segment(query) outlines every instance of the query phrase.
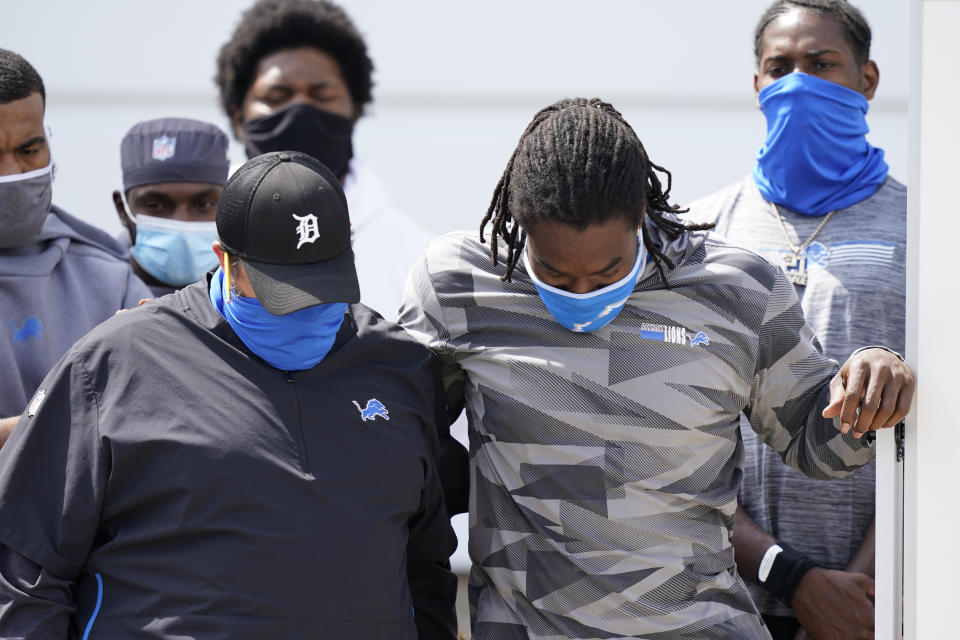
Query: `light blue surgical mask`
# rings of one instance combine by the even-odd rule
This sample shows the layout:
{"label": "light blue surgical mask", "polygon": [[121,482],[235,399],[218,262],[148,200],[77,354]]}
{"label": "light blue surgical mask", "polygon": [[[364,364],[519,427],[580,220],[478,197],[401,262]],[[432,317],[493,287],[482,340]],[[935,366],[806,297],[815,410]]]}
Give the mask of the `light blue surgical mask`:
{"label": "light blue surgical mask", "polygon": [[218,239],[218,235],[215,222],[204,222],[182,221],[139,214],[130,218],[136,225],[136,238],[130,252],[139,265],[148,273],[161,282],[177,287],[187,285],[200,279],[219,262],[211,247],[212,243]]}
{"label": "light blue surgical mask", "polygon": [[593,332],[610,323],[620,312],[633,292],[646,260],[646,254],[642,239],[642,232],[638,232],[638,248],[636,260],[630,272],[621,280],[595,291],[583,294],[576,294],[552,286],[541,281],[535,274],[530,264],[528,252],[524,251],[524,259],[527,271],[537,290],[540,297],[555,320],[568,329],[575,332]]}
{"label": "light blue surgical mask", "polygon": [[756,185],[767,200],[804,215],[819,216],[854,204],[873,194],[885,180],[888,170],[883,151],[870,145],[865,137],[869,130],[865,118],[869,105],[865,97],[859,93],[836,83],[803,73],[789,73],[763,89],[758,96],[759,105],[767,121],[766,142],[758,152],[753,172]]}
{"label": "light blue surgical mask", "polygon": [[213,306],[228,323],[239,338],[250,350],[274,368],[285,371],[296,371],[309,369],[320,363],[332,348],[348,307],[347,303],[331,303],[312,306],[286,315],[275,315],[266,310],[257,299],[232,294],[228,303],[224,299],[224,280],[222,267],[211,278],[209,295]]}

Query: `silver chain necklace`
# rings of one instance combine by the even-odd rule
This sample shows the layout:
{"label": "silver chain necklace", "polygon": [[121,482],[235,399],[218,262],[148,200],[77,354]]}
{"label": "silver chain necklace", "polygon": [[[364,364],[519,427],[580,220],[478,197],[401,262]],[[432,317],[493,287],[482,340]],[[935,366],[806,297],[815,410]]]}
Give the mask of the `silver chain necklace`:
{"label": "silver chain necklace", "polygon": [[796,286],[805,286],[807,282],[806,256],[805,251],[837,210],[832,210],[825,217],[813,233],[799,247],[793,244],[785,225],[783,218],[776,204],[771,203],[787,243],[793,254],[781,253],[781,263],[787,279]]}

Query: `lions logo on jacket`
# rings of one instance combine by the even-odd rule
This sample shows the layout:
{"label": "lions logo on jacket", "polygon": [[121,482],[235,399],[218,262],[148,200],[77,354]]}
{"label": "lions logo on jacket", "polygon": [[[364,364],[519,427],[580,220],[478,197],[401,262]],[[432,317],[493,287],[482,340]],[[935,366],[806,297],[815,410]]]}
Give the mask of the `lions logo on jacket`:
{"label": "lions logo on jacket", "polygon": [[374,421],[376,417],[380,416],[389,422],[389,413],[387,408],[378,399],[370,399],[362,409],[358,402],[352,401],[360,413],[361,415],[362,421]]}

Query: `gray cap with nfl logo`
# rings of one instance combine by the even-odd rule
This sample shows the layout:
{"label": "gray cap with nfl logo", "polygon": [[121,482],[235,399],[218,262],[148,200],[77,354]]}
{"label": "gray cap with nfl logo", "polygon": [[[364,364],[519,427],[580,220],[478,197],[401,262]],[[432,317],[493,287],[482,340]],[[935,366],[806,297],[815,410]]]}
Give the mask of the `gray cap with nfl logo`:
{"label": "gray cap with nfl logo", "polygon": [[205,122],[183,118],[163,118],[138,123],[129,130],[122,140],[120,149],[124,191],[143,185],[176,182],[202,183],[224,185],[227,180],[229,165],[227,153],[229,139],[219,127]]}
{"label": "gray cap with nfl logo", "polygon": [[310,306],[335,302],[359,303],[360,293],[350,238],[350,223],[346,199],[338,180],[328,168],[311,156],[295,151],[265,153],[246,162],[228,180],[219,202],[216,221],[221,244],[230,255],[241,258],[255,294],[260,302],[271,314],[284,315]]}

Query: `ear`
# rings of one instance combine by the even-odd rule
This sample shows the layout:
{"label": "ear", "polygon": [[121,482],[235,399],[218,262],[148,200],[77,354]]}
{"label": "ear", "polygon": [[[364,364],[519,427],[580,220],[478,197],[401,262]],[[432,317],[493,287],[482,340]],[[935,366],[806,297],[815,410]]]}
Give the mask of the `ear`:
{"label": "ear", "polygon": [[879,71],[878,67],[874,61],[870,60],[861,67],[861,83],[862,88],[861,92],[867,100],[871,100],[874,96],[879,82]]}
{"label": "ear", "polygon": [[116,190],[112,194],[112,198],[122,226],[126,229],[130,237],[131,244],[135,243],[136,233],[136,225],[132,222],[127,214],[126,210],[120,191]]}
{"label": "ear", "polygon": [[758,110],[760,108],[759,97],[759,77],[757,73],[753,73],[753,86],[755,97],[755,106]]}
{"label": "ear", "polygon": [[241,110],[231,106],[229,119],[233,128],[233,132],[236,139],[242,142],[243,140],[243,136]]}
{"label": "ear", "polygon": [[224,261],[224,257],[225,253],[219,240],[217,240],[212,243],[212,249],[216,255],[220,264],[221,268],[225,268]]}

